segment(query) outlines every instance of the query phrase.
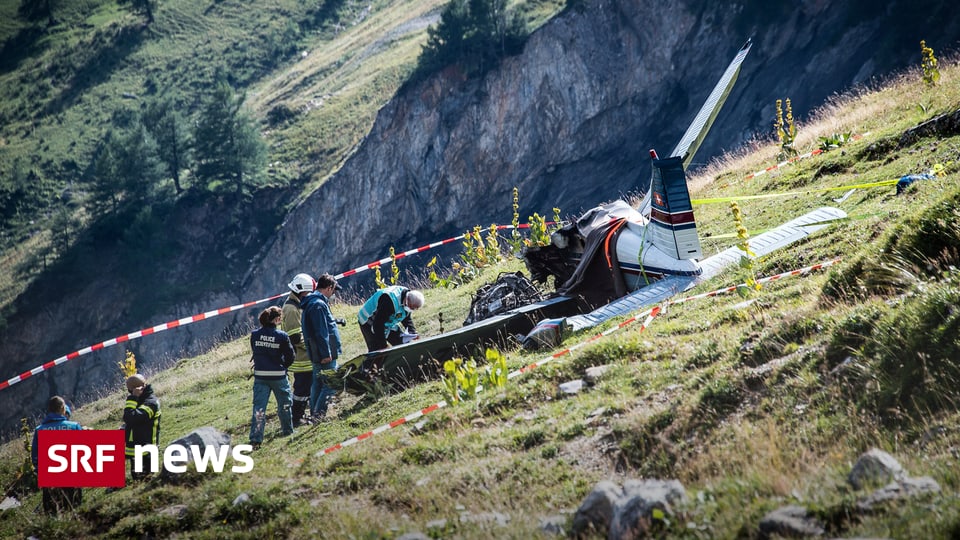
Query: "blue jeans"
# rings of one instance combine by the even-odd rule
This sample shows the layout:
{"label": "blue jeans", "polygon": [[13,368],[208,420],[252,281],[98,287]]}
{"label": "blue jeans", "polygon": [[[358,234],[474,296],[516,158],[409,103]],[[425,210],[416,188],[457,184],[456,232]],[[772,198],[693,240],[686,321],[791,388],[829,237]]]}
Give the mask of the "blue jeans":
{"label": "blue jeans", "polygon": [[316,419],[323,418],[326,413],[330,399],[337,393],[328,383],[327,378],[321,373],[325,370],[337,370],[337,364],[336,359],[326,364],[321,364],[313,363],[313,383],[310,395],[310,404],[311,416]]}
{"label": "blue jeans", "polygon": [[251,421],[250,438],[250,443],[262,443],[266,420],[266,409],[271,392],[276,398],[282,434],[289,435],[293,433],[291,409],[292,405],[292,396],[289,383],[286,377],[274,380],[255,377],[253,389],[253,412]]}

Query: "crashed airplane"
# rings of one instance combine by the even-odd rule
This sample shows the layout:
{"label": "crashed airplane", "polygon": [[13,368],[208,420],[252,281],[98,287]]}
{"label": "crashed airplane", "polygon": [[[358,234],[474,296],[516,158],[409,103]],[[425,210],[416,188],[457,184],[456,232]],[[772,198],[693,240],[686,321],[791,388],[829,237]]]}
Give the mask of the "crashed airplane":
{"label": "crashed airplane", "polygon": [[[684,172],[705,137],[734,84],[752,44],[748,41],[738,52],[672,153],[662,160],[653,149],[651,182],[638,209],[620,200],[591,209],[574,222],[551,234],[551,245],[527,250],[523,257],[533,279],[542,282],[553,275],[557,292],[548,298],[516,306],[475,321],[472,316],[462,328],[390,348],[360,355],[342,364],[334,380],[347,392],[361,394],[381,383],[397,389],[438,375],[443,362],[457,356],[474,355],[490,344],[502,344],[519,339],[524,346],[532,349],[557,346],[567,334],[595,326],[612,318],[634,312],[663,301],[719,274],[722,270],[736,264],[749,255],[735,246],[703,260],[695,218]],[[840,209],[823,207],[750,239],[751,257],[759,257],[789,245],[847,215]]]}

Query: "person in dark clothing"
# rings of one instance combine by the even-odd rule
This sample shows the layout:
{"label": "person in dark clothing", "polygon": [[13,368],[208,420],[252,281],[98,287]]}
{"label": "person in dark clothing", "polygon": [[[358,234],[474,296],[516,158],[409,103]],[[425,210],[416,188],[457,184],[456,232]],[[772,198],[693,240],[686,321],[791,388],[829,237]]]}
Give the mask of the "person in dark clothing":
{"label": "person in dark clothing", "polygon": [[129,464],[133,481],[149,478],[151,471],[147,470],[136,472],[134,468],[135,449],[137,445],[159,445],[160,423],[160,403],[152,388],[141,373],[130,376],[125,382],[129,393],[126,399],[123,416],[126,446],[126,459]]}
{"label": "person in dark clothing", "polygon": [[294,434],[292,422],[292,396],[286,370],[295,360],[295,352],[287,333],[277,328],[282,319],[282,309],[272,305],[259,314],[259,321],[262,326],[251,334],[250,340],[254,373],[253,400],[253,409],[249,439],[252,446],[256,449],[262,444],[266,419],[266,409],[271,392],[276,398],[282,435],[287,436]]}
{"label": "person in dark clothing", "polygon": [[[47,413],[39,426],[34,430],[31,452],[31,456],[34,468],[38,467],[39,460],[38,449],[38,432],[42,430],[80,430],[84,429],[79,423],[68,420],[70,413],[70,409],[61,396],[53,396],[48,400]],[[78,507],[82,501],[82,488],[41,488],[42,496],[42,509],[48,513],[57,514],[63,510],[72,510]]]}
{"label": "person in dark clothing", "polygon": [[416,338],[416,330],[409,312],[422,308],[425,299],[420,292],[400,286],[390,286],[375,292],[363,305],[358,313],[358,322],[369,352],[386,348],[390,345],[398,345],[406,342],[405,336]]}
{"label": "person in dark clothing", "polygon": [[301,321],[302,331],[308,354],[313,366],[313,383],[310,400],[311,414],[315,422],[323,419],[326,414],[330,400],[335,393],[324,373],[337,369],[337,359],[342,352],[340,335],[336,322],[329,307],[328,301],[339,287],[331,274],[323,274],[317,278],[317,290],[303,298]]}

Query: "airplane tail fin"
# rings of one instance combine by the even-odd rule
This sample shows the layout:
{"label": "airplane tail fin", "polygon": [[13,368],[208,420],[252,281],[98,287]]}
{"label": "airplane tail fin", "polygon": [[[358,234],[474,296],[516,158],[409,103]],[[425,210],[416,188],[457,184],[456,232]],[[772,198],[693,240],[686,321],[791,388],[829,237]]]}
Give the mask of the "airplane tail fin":
{"label": "airplane tail fin", "polygon": [[752,46],[752,41],[748,40],[741,48],[732,60],[683,136],[671,154],[671,157],[682,156],[684,168],[689,165],[707,134],[725,102],[738,77],[741,65]]}
{"label": "airplane tail fin", "polygon": [[[707,134],[725,102],[738,77],[741,65],[753,45],[749,39],[739,50],[727,68],[677,145],[670,155],[670,159],[677,157],[681,159],[678,172],[682,175],[685,168],[689,165]],[[648,215],[651,210],[651,197],[655,192],[652,186],[645,195],[638,210],[644,215]],[[699,254],[699,241],[696,250]],[[682,189],[686,193],[686,186]],[[655,165],[655,175],[657,169]]]}
{"label": "airplane tail fin", "polygon": [[654,158],[653,163],[651,208],[650,219],[652,239],[653,244],[663,252],[680,260],[702,258],[702,252],[684,170],[683,156],[675,156],[661,160]]}

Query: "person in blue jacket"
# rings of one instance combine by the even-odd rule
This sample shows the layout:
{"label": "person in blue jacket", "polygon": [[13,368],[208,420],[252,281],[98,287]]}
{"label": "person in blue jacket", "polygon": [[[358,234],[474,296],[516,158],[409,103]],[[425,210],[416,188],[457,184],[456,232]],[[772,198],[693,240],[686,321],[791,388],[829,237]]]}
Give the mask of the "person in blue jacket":
{"label": "person in blue jacket", "polygon": [[254,373],[253,400],[253,409],[249,439],[251,444],[255,449],[259,448],[263,440],[266,417],[266,409],[271,392],[276,398],[281,431],[284,436],[292,435],[294,431],[292,423],[292,395],[287,375],[287,369],[295,360],[295,352],[287,333],[277,328],[282,318],[282,311],[280,307],[272,306],[260,312],[259,319],[261,326],[251,334],[250,340]]}
{"label": "person in blue jacket", "polygon": [[[34,431],[31,452],[32,460],[35,470],[38,466],[39,459],[38,450],[38,432],[42,430],[80,430],[84,429],[79,423],[69,420],[71,412],[69,407],[61,396],[53,396],[48,401],[46,415]],[[45,512],[56,514],[63,510],[71,510],[77,508],[82,502],[82,488],[42,488],[42,507]]]}
{"label": "person in blue jacket", "polygon": [[312,363],[314,376],[310,399],[311,417],[318,421],[326,415],[329,403],[335,392],[324,373],[337,369],[337,359],[342,352],[339,331],[328,302],[339,287],[334,277],[328,273],[318,277],[316,290],[304,298],[301,303],[301,321],[302,333],[308,355]]}

